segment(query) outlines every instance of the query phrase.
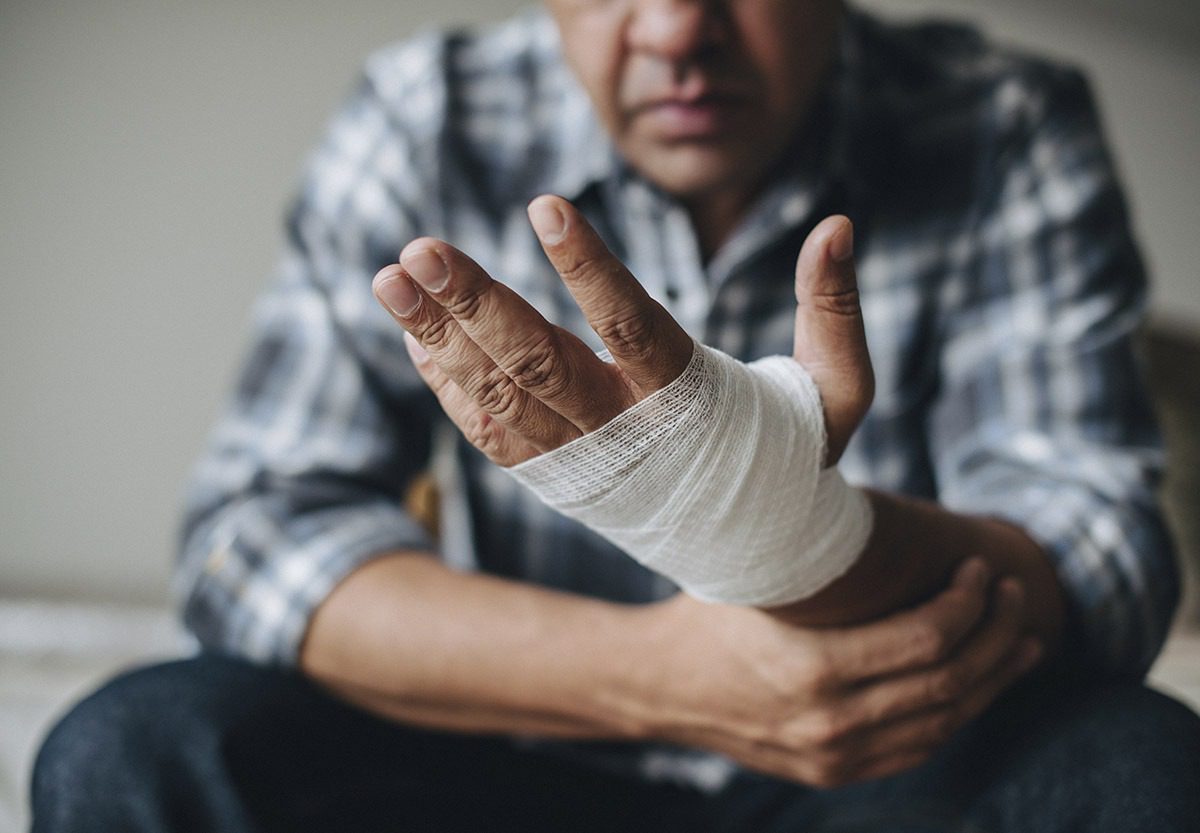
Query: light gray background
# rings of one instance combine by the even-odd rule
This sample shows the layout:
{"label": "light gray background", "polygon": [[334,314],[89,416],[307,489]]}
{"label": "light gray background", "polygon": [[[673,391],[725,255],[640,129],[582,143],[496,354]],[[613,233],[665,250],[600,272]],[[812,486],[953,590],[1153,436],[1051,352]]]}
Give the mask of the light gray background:
{"label": "light gray background", "polygon": [[[304,157],[367,52],[432,21],[475,21],[498,17],[522,5],[512,0],[364,0],[336,3],[133,0],[0,0],[0,473],[0,597],[28,596],[158,602],[165,597],[181,483],[231,379],[245,341],[248,307],[270,272],[278,245],[281,212]],[[994,35],[1081,63],[1091,70],[1137,213],[1139,231],[1156,276],[1154,313],[1177,326],[1200,332],[1200,182],[1200,5],[1191,0],[874,0],[870,4],[897,13],[936,10],[983,21]]]}

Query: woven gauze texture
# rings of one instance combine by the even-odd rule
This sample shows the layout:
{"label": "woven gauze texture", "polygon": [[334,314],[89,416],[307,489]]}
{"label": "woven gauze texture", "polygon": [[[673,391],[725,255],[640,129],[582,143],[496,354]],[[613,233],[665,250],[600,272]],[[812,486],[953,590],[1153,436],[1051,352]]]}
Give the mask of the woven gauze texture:
{"label": "woven gauze texture", "polygon": [[809,374],[790,357],[773,356],[747,364],[698,342],[687,368],[675,381],[616,417],[600,429],[507,470],[549,506],[597,531],[644,565],[664,575],[697,599],[745,605],[775,606],[811,596],[843,574],[857,560],[871,532],[873,516],[864,494],[846,483],[836,468],[822,469],[826,436],[819,392]]}

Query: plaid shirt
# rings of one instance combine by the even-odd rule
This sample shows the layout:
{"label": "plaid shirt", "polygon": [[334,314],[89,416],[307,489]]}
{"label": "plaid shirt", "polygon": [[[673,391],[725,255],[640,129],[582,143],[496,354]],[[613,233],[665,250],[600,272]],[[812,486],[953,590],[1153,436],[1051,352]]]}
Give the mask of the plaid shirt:
{"label": "plaid shirt", "polygon": [[[1129,344],[1146,295],[1143,270],[1086,82],[1072,70],[995,49],[966,28],[930,24],[900,27],[849,12],[832,81],[765,191],[721,250],[705,263],[684,208],[631,171],[614,152],[583,91],[562,63],[555,28],[539,11],[477,33],[429,33],[375,54],[314,155],[287,220],[286,246],[276,279],[257,306],[253,348],[191,483],[176,581],[189,627],[203,644],[266,662],[293,663],[311,614],[339,580],[371,558],[396,549],[437,550],[449,564],[628,603],[660,599],[676,589],[585,529],[551,512],[457,436],[408,362],[399,328],[371,297],[370,278],[415,236],[449,239],[536,306],[549,319],[599,345],[546,260],[525,218],[525,204],[538,193],[555,192],[574,201],[649,290],[696,338],[746,360],[791,351],[794,260],[803,239],[819,218],[840,211],[854,219],[862,303],[879,391],[840,466],[851,482],[935,499],[952,510],[1011,518],[1045,547],[1069,595],[1074,654],[1103,672],[1142,673],[1164,640],[1178,591],[1177,567],[1153,494],[1163,461],[1156,430]],[[432,461],[444,494],[441,538],[436,544],[402,507],[404,488]]]}

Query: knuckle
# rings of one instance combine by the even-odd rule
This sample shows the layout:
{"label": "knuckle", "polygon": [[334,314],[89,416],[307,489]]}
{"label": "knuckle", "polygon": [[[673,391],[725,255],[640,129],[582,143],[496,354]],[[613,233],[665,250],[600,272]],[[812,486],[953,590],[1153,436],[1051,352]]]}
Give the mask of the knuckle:
{"label": "knuckle", "polygon": [[512,417],[518,408],[519,390],[511,379],[499,371],[488,375],[474,391],[475,398],[481,409],[491,415],[502,419]]}
{"label": "knuckle", "polygon": [[651,316],[643,312],[636,312],[599,321],[594,324],[595,331],[614,353],[637,359],[647,359],[654,351],[654,335],[655,329]]}
{"label": "knuckle", "polygon": [[816,650],[804,661],[803,676],[805,685],[808,689],[816,691],[827,691],[836,687],[839,681],[837,665],[828,650]]}
{"label": "knuckle", "polygon": [[756,746],[769,746],[786,737],[787,732],[771,722],[767,721],[749,721],[742,724],[739,731],[740,736]]}
{"label": "knuckle", "polygon": [[840,709],[824,709],[816,712],[810,717],[809,735],[812,742],[817,746],[823,748],[829,748],[835,746],[850,734],[852,727],[851,723]]}
{"label": "knuckle", "polygon": [[843,290],[819,293],[812,296],[811,303],[814,309],[823,313],[829,313],[844,317],[853,317],[860,314],[861,306],[860,294],[857,288],[849,288]]}
{"label": "knuckle", "polygon": [[948,650],[949,640],[943,630],[933,623],[925,623],[916,627],[912,637],[915,647],[915,651],[921,661],[930,663],[943,659]]}
{"label": "knuckle", "polygon": [[478,313],[489,288],[487,284],[481,285],[469,285],[463,286],[449,296],[441,299],[441,304],[454,318],[464,320],[472,320]]}
{"label": "knuckle", "polygon": [[428,322],[419,335],[418,339],[427,351],[440,351],[448,348],[453,338],[454,328],[452,324],[452,319],[446,316],[439,316]]}
{"label": "knuckle", "polygon": [[805,780],[812,786],[823,789],[832,789],[843,785],[847,782],[846,765],[842,759],[830,756],[821,758],[813,761],[808,768]]}
{"label": "knuckle", "polygon": [[537,391],[549,396],[561,391],[568,377],[562,372],[558,354],[552,336],[546,335],[539,338],[521,350],[508,366],[508,374],[520,388],[530,391]]}
{"label": "knuckle", "polygon": [[501,449],[501,434],[500,427],[488,413],[478,412],[469,417],[463,426],[463,434],[470,443],[489,457],[499,453]]}
{"label": "knuckle", "polygon": [[961,696],[966,687],[966,677],[964,672],[956,666],[951,666],[937,672],[930,677],[928,694],[934,702],[943,703],[950,702]]}
{"label": "knuckle", "polygon": [[558,271],[563,278],[572,282],[582,282],[603,271],[608,259],[598,254],[576,254],[570,262],[562,263]]}
{"label": "knuckle", "polygon": [[759,742],[773,742],[788,749],[797,751],[809,749],[812,745],[810,734],[802,721],[798,720],[792,720],[786,722],[768,737],[759,738]]}

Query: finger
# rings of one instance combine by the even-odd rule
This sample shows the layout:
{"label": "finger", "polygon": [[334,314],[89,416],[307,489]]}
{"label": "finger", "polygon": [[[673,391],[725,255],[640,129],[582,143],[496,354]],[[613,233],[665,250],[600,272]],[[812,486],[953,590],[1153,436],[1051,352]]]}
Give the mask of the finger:
{"label": "finger", "polygon": [[982,680],[979,685],[959,702],[956,708],[956,721],[959,728],[966,725],[984,713],[998,697],[1037,667],[1043,656],[1044,650],[1040,640],[1034,637],[1025,637],[1001,664]]}
{"label": "finger", "polygon": [[469,257],[443,241],[423,237],[407,245],[400,255],[401,264],[428,295],[455,320],[461,329],[516,386],[535,397],[584,432],[596,429],[635,402],[619,371],[599,359],[579,338],[547,322],[530,304],[508,287],[496,281]]}
{"label": "finger", "polygon": [[795,289],[798,306],[795,320],[794,357],[812,376],[820,391],[827,427],[827,466],[836,463],[854,431],[869,407],[874,395],[874,376],[867,346],[853,255],[853,227],[846,216],[833,216],[822,221],[807,237],[797,260]]}
{"label": "finger", "polygon": [[636,388],[640,398],[667,385],[682,373],[690,360],[694,349],[693,340],[659,303],[653,300],[637,280],[609,250],[581,213],[567,201],[555,196],[545,195],[533,200],[528,209],[529,218],[545,252],[592,327]]}
{"label": "finger", "polygon": [[996,590],[993,614],[985,620],[984,626],[970,636],[950,659],[931,667],[898,676],[891,676],[866,683],[845,702],[844,709],[856,717],[860,725],[867,726],[893,720],[905,715],[956,702],[973,690],[1007,660],[1018,642],[1024,619],[1024,598],[1020,585],[1011,578],[1000,582]]}
{"label": "finger", "polygon": [[417,371],[435,395],[447,415],[469,441],[492,461],[502,466],[511,466],[537,455],[540,451],[523,438],[508,430],[478,406],[474,399],[448,377],[436,364],[411,334],[406,332],[404,337],[406,347]]}
{"label": "finger", "polygon": [[889,754],[865,763],[855,771],[853,776],[847,780],[847,783],[861,782],[880,779],[893,776],[915,768],[926,762],[932,755],[935,749],[921,749]]}
{"label": "finger", "polygon": [[980,621],[987,607],[988,568],[981,559],[972,558],[962,564],[948,588],[928,602],[914,609],[897,613],[866,625],[821,631],[821,644],[825,653],[827,665],[840,684],[861,682],[876,677],[928,666],[948,656],[960,642]]}
{"label": "finger", "polygon": [[442,371],[473,400],[478,407],[541,451],[551,450],[579,436],[581,432],[568,421],[515,384],[463,330],[453,318],[414,283],[403,266],[389,266],[376,275],[373,286],[376,295],[395,318],[420,344]]}
{"label": "finger", "polygon": [[940,748],[965,726],[983,713],[999,696],[1032,668],[1040,658],[1040,645],[1032,639],[1009,651],[999,664],[950,705],[930,708],[865,732],[859,739],[847,740],[847,748],[855,751],[843,753],[855,768],[865,768],[869,762],[892,756]]}
{"label": "finger", "polygon": [[1017,583],[1006,579],[998,587],[996,609],[986,626],[969,637],[952,659],[928,669],[895,677],[877,678],[838,698],[830,707],[814,712],[807,727],[810,740],[816,744],[828,770],[839,772],[857,769],[866,761],[904,749],[940,744],[960,725],[957,721],[958,708],[998,667],[1002,667],[1015,648],[1021,624],[1021,595]]}

